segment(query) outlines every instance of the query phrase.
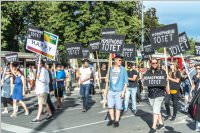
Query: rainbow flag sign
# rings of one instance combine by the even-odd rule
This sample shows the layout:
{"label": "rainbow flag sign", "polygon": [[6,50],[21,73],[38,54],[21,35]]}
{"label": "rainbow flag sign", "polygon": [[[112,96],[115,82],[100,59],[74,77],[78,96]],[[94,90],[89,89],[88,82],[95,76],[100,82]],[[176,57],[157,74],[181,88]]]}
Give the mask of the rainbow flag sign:
{"label": "rainbow flag sign", "polygon": [[42,31],[38,29],[33,28],[29,28],[27,39],[26,49],[35,53],[45,56],[50,59],[54,60],[56,55],[58,40],[59,37],[57,35],[44,31]]}

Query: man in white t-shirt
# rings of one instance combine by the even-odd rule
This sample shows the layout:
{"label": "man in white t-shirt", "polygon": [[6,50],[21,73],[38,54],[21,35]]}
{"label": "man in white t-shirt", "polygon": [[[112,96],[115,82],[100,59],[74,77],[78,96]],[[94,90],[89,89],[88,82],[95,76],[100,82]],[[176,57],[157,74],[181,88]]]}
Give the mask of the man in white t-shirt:
{"label": "man in white t-shirt", "polygon": [[35,123],[40,122],[40,117],[42,112],[43,106],[46,106],[46,109],[48,113],[48,116],[46,118],[47,120],[51,118],[52,117],[52,113],[47,103],[47,98],[49,91],[49,83],[50,81],[49,74],[46,68],[45,69],[45,65],[44,61],[41,61],[41,65],[40,70],[37,76],[36,83],[35,92],[38,97],[38,110],[36,118],[35,118],[31,121]]}
{"label": "man in white t-shirt", "polygon": [[90,83],[91,73],[92,73],[90,68],[89,67],[88,60],[86,59],[85,58],[82,62],[82,66],[79,70],[80,74],[79,80],[80,86],[80,95],[82,96],[83,102],[83,112],[86,112],[88,109],[89,93],[90,91]]}

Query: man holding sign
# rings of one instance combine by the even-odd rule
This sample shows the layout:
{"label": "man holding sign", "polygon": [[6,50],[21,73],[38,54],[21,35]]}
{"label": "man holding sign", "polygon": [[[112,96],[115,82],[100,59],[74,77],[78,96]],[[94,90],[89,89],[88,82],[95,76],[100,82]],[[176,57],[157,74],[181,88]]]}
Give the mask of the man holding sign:
{"label": "man holding sign", "polygon": [[[110,70],[109,79],[110,85],[107,97],[107,102],[109,110],[109,112],[111,119],[107,124],[107,126],[110,126],[114,124],[114,127],[118,127],[119,126],[120,112],[123,109],[122,104],[123,100],[125,96],[126,89],[128,84],[128,75],[126,70],[122,65],[121,67],[123,57],[120,55],[116,55],[115,59],[114,60],[114,65]],[[114,108],[116,109],[115,114],[114,112]]]}
{"label": "man holding sign", "polygon": [[[153,123],[151,128],[150,133],[156,133],[156,127],[159,131],[160,130],[164,128],[163,120],[162,122],[162,117],[160,112],[161,108],[161,105],[163,101],[165,95],[166,83],[167,76],[165,71],[161,69],[159,69],[158,61],[157,59],[153,59],[149,62],[151,63],[151,67],[150,70],[147,71],[143,78],[144,78],[144,85],[147,86],[148,86],[148,90],[149,94],[148,93],[149,101],[153,109]],[[163,77],[164,75],[165,83],[163,83],[163,82]],[[158,128],[157,126],[158,123]],[[149,82],[146,82],[147,81]]]}

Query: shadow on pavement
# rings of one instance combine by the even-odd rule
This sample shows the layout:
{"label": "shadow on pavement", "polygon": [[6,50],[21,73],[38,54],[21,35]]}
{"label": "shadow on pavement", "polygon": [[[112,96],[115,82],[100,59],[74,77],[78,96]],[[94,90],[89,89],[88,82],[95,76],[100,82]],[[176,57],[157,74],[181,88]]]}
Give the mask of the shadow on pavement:
{"label": "shadow on pavement", "polygon": [[164,133],[182,133],[180,132],[175,131],[173,127],[165,126],[165,130]]}
{"label": "shadow on pavement", "polygon": [[[66,109],[73,107],[80,106],[80,104],[77,104],[77,98],[66,98],[64,101],[64,105],[62,110],[60,110],[56,111],[54,115],[53,114],[53,119],[47,121],[43,120],[45,121],[39,124],[41,125],[39,125],[35,128],[34,129],[34,130],[39,131],[41,131],[45,128],[53,121],[55,121],[58,116],[65,112]],[[95,101],[91,99],[91,98],[90,96],[89,105],[90,105],[89,109],[96,103]],[[59,120],[58,123],[56,123],[58,126],[59,128]],[[30,133],[34,133],[36,132],[32,132]],[[55,106],[55,103],[54,104]]]}
{"label": "shadow on pavement", "polygon": [[195,124],[195,122],[191,120],[187,120],[186,119],[187,123],[186,125],[192,130],[195,130],[196,129]]}
{"label": "shadow on pavement", "polygon": [[141,118],[142,120],[146,122],[149,127],[149,129],[152,125],[151,126],[152,122],[152,114],[148,112],[146,112],[142,110],[139,109],[137,112],[136,116]]}

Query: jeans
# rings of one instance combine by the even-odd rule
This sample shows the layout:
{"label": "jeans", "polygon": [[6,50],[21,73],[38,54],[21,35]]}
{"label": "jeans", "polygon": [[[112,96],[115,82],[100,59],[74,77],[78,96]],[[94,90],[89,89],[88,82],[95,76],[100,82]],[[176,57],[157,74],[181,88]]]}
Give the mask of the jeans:
{"label": "jeans", "polygon": [[80,95],[82,96],[83,100],[83,109],[86,109],[87,111],[88,107],[89,96],[90,88],[90,84],[81,84],[80,87]]}
{"label": "jeans", "polygon": [[129,110],[128,109],[130,95],[131,95],[132,103],[132,111],[136,111],[136,95],[138,87],[137,89],[137,87],[133,87],[133,88],[128,87],[125,95],[124,110],[125,111]]}
{"label": "jeans", "polygon": [[170,99],[172,99],[173,105],[173,116],[177,117],[176,116],[177,112],[178,100],[178,93],[176,94],[167,94],[165,97],[165,104],[166,110],[168,115],[171,116],[170,109]]}
{"label": "jeans", "polygon": [[198,121],[196,121],[196,130],[200,130],[200,122]]}

